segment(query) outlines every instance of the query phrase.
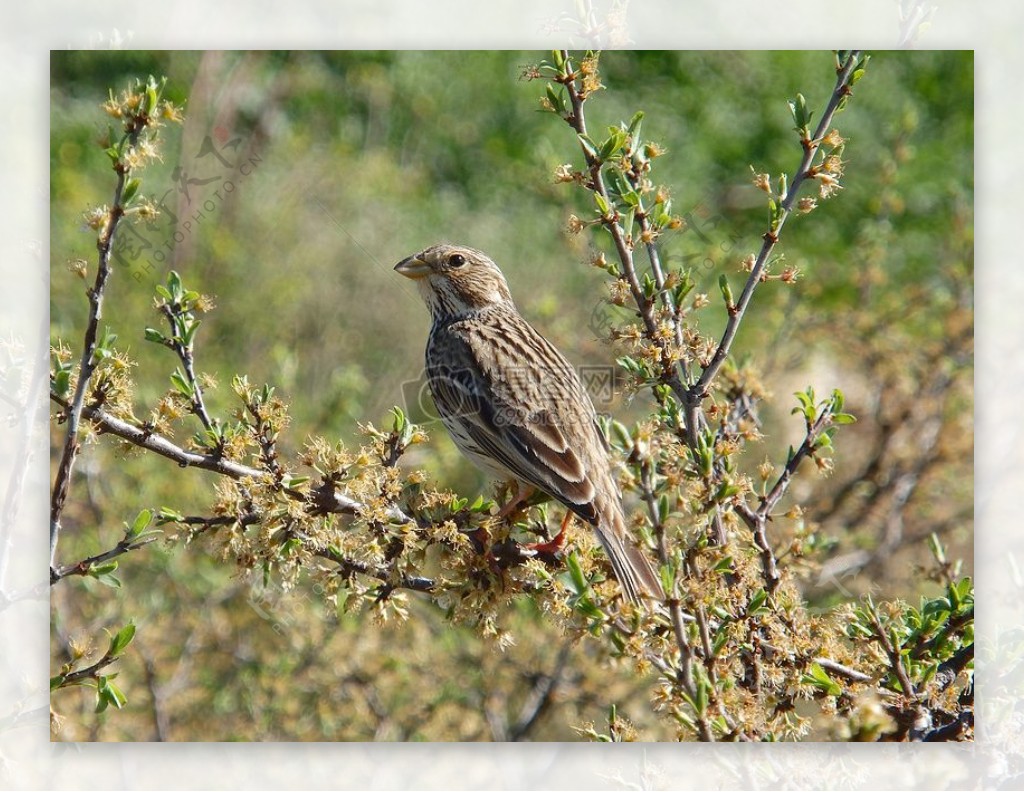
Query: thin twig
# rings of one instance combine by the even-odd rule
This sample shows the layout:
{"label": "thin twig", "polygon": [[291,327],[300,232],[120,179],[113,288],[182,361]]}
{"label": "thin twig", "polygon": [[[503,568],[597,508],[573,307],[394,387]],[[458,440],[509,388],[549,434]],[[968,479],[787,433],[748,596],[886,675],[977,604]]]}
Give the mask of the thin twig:
{"label": "thin twig", "polygon": [[427,593],[436,590],[436,583],[433,579],[417,576],[396,575],[387,569],[374,567],[368,564],[347,558],[331,549],[313,549],[314,554],[332,561],[338,565],[340,574],[346,575],[357,573],[378,579],[388,588],[402,588]]}
{"label": "thin twig", "polygon": [[889,660],[891,668],[895,674],[904,694],[912,699],[917,697],[917,693],[903,664],[901,654],[894,646],[881,622],[875,607],[871,605],[866,609],[871,617],[877,640],[882,646]]}
{"label": "thin twig", "polygon": [[70,672],[61,676],[59,683],[52,690],[56,690],[78,684],[82,684],[85,680],[97,680],[101,670],[118,660],[118,655],[112,655],[108,652],[103,655],[97,662],[92,665],[85,668]]}
{"label": "thin twig", "polygon": [[[696,687],[693,674],[693,651],[688,639],[683,622],[681,602],[674,590],[666,592],[666,601],[680,657],[684,686],[692,701],[696,699]],[[665,530],[654,495],[650,461],[644,461],[641,465],[641,491],[658,543],[659,562],[666,566],[669,562]],[[703,740],[713,741],[713,736],[704,716],[698,715],[699,731]]]}
{"label": "thin twig", "polygon": [[85,576],[89,575],[93,567],[145,546],[155,541],[159,537],[151,536],[136,542],[121,540],[111,549],[97,555],[86,558],[76,563],[66,565],[55,568],[51,567],[50,578],[50,586],[54,585],[61,580],[70,576]]}
{"label": "thin twig", "polygon": [[[73,468],[80,446],[78,434],[86,395],[98,361],[94,359],[97,346],[97,337],[102,311],[104,293],[111,270],[110,260],[115,233],[125,212],[121,202],[131,169],[119,160],[115,165],[117,181],[106,224],[97,241],[98,259],[96,278],[88,293],[90,307],[75,391],[67,410],[67,431],[52,491],[50,515],[50,566],[54,565],[61,526],[61,517],[68,492]],[[137,119],[127,134],[128,151],[134,150],[147,124]]]}
{"label": "thin twig", "polygon": [[773,230],[765,234],[763,243],[740,296],[729,316],[725,330],[712,359],[690,391],[692,397],[702,399],[708,395],[711,385],[728,356],[742,320],[756,288],[760,282],[770,254],[779,240],[779,235],[796,201],[798,192],[805,179],[809,177],[811,164],[829,127],[842,99],[850,94],[849,81],[860,58],[860,50],[849,53],[845,64],[839,69],[835,87],[813,137],[805,144],[803,157],[797,171],[789,182],[789,188],[782,200],[778,221]]}
{"label": "thin twig", "polygon": [[[100,432],[109,433],[137,446],[171,460],[183,468],[195,467],[235,479],[252,478],[258,479],[266,475],[265,471],[211,454],[202,454],[185,450],[165,437],[110,415],[101,408],[86,406],[81,414],[92,422]],[[314,506],[316,510],[359,515],[365,510],[363,504],[338,492],[332,492],[328,501],[318,499]],[[397,506],[390,506],[387,511],[388,516],[397,522],[416,522]],[[67,402],[51,392],[50,399],[66,409]],[[301,492],[287,490],[289,496],[301,499],[306,499]]]}
{"label": "thin twig", "polygon": [[550,673],[541,675],[534,684],[523,705],[518,719],[508,731],[508,737],[510,741],[517,742],[525,738],[540,720],[542,716],[549,708],[566,669],[572,646],[572,642],[565,642],[562,647],[556,659],[554,668]]}
{"label": "thin twig", "polygon": [[756,513],[759,518],[768,518],[775,507],[787,490],[798,468],[805,458],[812,456],[818,440],[823,432],[831,425],[833,414],[831,408],[825,408],[812,424],[807,428],[805,437],[798,449],[790,456],[782,472],[769,492],[762,498]]}
{"label": "thin twig", "polygon": [[214,428],[214,421],[210,416],[206,407],[202,388],[195,373],[194,362],[194,352],[192,343],[177,340],[177,329],[175,321],[176,313],[173,306],[166,303],[160,306],[160,311],[166,316],[172,336],[164,339],[164,344],[174,351],[182,363],[191,392],[191,410],[200,420],[205,428],[209,430]]}
{"label": "thin twig", "polygon": [[838,676],[841,676],[855,682],[870,682],[873,678],[869,675],[825,657],[814,657],[813,662],[818,664],[821,668]]}
{"label": "thin twig", "polygon": [[[618,212],[602,217],[601,221],[611,234],[622,269],[623,277],[626,281],[645,327],[647,337],[662,351],[662,379],[683,402],[686,390],[677,373],[671,368],[668,344],[660,336],[657,319],[654,312],[654,303],[645,296],[635,266],[632,249],[619,222]],[[565,65],[565,73],[558,78],[566,88],[572,107],[572,113],[564,120],[580,135],[587,135],[587,129],[583,106],[586,98],[581,95],[576,84],[577,75],[572,71],[568,51],[563,49],[562,54]],[[601,196],[610,207],[615,205],[605,183],[602,168],[603,162],[583,148],[591,183],[590,189]]]}

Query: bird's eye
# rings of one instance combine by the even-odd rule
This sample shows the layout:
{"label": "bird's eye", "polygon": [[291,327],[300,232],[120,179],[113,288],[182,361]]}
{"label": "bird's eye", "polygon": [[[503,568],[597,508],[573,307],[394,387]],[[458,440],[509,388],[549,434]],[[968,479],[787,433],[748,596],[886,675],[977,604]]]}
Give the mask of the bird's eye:
{"label": "bird's eye", "polygon": [[447,260],[450,267],[456,268],[461,267],[466,264],[466,260],[464,256],[460,254],[454,254]]}

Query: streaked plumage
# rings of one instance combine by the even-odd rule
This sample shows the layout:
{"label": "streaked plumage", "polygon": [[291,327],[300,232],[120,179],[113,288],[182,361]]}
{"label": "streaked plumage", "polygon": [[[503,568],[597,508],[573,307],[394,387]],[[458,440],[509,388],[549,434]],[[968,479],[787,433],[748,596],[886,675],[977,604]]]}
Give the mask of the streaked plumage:
{"label": "streaked plumage", "polygon": [[438,412],[457,446],[484,471],[500,479],[513,478],[548,493],[594,527],[626,596],[636,602],[643,596],[663,598],[658,578],[649,561],[628,537],[620,500],[604,438],[598,427],[594,407],[577,374],[565,358],[518,313],[504,277],[495,263],[479,250],[440,243],[397,264],[396,271],[416,281],[434,319],[426,348],[427,376]]}

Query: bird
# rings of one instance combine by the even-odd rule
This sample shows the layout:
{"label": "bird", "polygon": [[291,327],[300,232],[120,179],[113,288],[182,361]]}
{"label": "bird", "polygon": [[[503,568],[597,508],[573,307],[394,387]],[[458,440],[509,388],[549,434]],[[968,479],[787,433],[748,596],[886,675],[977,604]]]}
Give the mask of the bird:
{"label": "bird", "polygon": [[426,378],[439,416],[459,450],[487,474],[502,481],[518,481],[521,493],[540,490],[568,508],[563,529],[573,513],[592,526],[627,600],[649,606],[665,598],[659,577],[649,560],[629,536],[607,442],[598,424],[596,410],[575,369],[553,345],[527,322],[515,305],[506,279],[496,263],[479,249],[441,242],[405,258],[394,267],[396,272],[414,281],[433,318],[425,351]]}

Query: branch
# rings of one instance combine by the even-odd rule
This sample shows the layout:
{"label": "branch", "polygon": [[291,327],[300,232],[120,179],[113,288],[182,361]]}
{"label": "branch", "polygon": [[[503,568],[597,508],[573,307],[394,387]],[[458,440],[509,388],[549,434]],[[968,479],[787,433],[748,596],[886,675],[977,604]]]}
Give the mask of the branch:
{"label": "branch", "polygon": [[[601,216],[601,222],[611,234],[624,276],[645,327],[647,337],[662,351],[662,381],[670,387],[682,403],[685,398],[686,390],[677,372],[672,369],[667,342],[661,337],[654,311],[654,303],[646,297],[636,271],[631,244],[626,238],[617,211]],[[572,71],[568,50],[561,50],[565,71],[555,79],[565,85],[573,110],[564,120],[580,135],[588,135],[583,107],[586,97],[581,94],[576,84],[577,75]],[[583,147],[584,154],[591,181],[589,189],[600,196],[608,206],[614,207],[615,203],[606,186],[602,170],[603,162]]]}
{"label": "branch", "polygon": [[769,517],[772,511],[788,489],[797,470],[804,459],[814,454],[817,441],[823,432],[830,426],[833,414],[831,408],[825,408],[813,423],[807,427],[805,438],[797,450],[790,457],[784,469],[768,494],[763,497],[756,512],[756,516],[763,519]]}
{"label": "branch", "polygon": [[825,657],[815,657],[812,662],[816,663],[825,670],[854,682],[870,682],[873,678],[869,675]]}
{"label": "branch", "polygon": [[156,541],[157,536],[151,536],[136,542],[125,540],[119,541],[115,547],[102,553],[82,560],[76,563],[62,566],[57,568],[51,567],[50,574],[50,586],[69,576],[88,576],[95,565],[101,564]]}
{"label": "branch", "polygon": [[867,607],[876,636],[886,653],[892,669],[895,674],[904,694],[913,699],[918,695],[912,683],[904,666],[899,652],[894,646],[880,621],[877,611],[873,605]]}
{"label": "branch", "polygon": [[[174,461],[181,468],[195,467],[235,479],[260,478],[266,475],[265,471],[212,454],[202,454],[185,450],[165,437],[110,415],[101,408],[85,406],[81,414],[91,421],[101,433],[109,433],[139,447]],[[311,510],[324,513],[330,512],[360,515],[364,510],[364,504],[335,491],[325,495],[317,489],[311,502]],[[390,506],[387,512],[388,516],[397,522],[416,522],[397,506]],[[51,392],[50,399],[66,409],[67,402]],[[306,496],[299,492],[287,490],[290,497],[306,500]]]}
{"label": "branch", "polygon": [[948,659],[939,665],[935,678],[939,690],[944,691],[955,681],[958,676],[974,658],[974,642],[962,647]]}
{"label": "branch", "polygon": [[521,741],[530,732],[550,706],[554,695],[560,683],[569,659],[570,651],[572,646],[571,642],[567,642],[562,647],[556,660],[554,668],[551,673],[539,676],[528,695],[522,707],[519,718],[509,731],[509,740],[515,742]]}
{"label": "branch", "polygon": [[[88,291],[90,307],[88,322],[84,337],[76,388],[67,411],[67,432],[52,491],[50,515],[50,565],[53,566],[61,527],[60,520],[68,492],[73,466],[80,447],[78,435],[85,397],[98,361],[94,359],[97,347],[97,337],[102,311],[104,293],[111,270],[110,261],[114,236],[125,210],[121,202],[131,169],[119,159],[114,166],[117,176],[112,208],[108,212],[106,224],[98,239],[98,266],[94,284]],[[139,120],[126,134],[129,150],[134,150],[146,125]]]}
{"label": "branch", "polygon": [[810,176],[811,164],[842,100],[850,94],[849,82],[860,56],[860,51],[849,52],[846,62],[839,71],[834,90],[812,139],[805,142],[803,159],[789,184],[789,189],[783,198],[777,224],[765,234],[763,243],[738,301],[730,313],[724,333],[714,356],[690,391],[691,398],[702,399],[708,395],[711,385],[729,354],[730,350],[753,294],[762,277],[770,254],[779,240],[779,235],[795,203],[799,189],[806,178]]}
{"label": "branch", "polygon": [[178,333],[180,329],[177,325],[179,320],[184,324],[187,320],[186,314],[190,313],[181,306],[164,302],[159,308],[166,318],[170,327],[171,337],[163,339],[163,344],[169,348],[177,355],[183,366],[187,381],[191,389],[190,404],[191,411],[198,417],[205,428],[209,430],[214,428],[214,421],[210,416],[206,407],[202,389],[195,373],[193,344],[190,334],[188,342],[184,341]]}
{"label": "branch", "polygon": [[82,683],[86,680],[93,680],[97,679],[100,671],[114,662],[119,658],[108,653],[104,655],[101,659],[91,666],[63,675],[59,683],[54,689],[59,689]]}
{"label": "branch", "polygon": [[332,561],[338,565],[340,574],[349,575],[356,573],[375,578],[381,581],[387,590],[402,588],[427,593],[434,591],[436,587],[436,582],[429,578],[415,576],[397,575],[386,569],[373,567],[365,563],[346,558],[331,548],[313,550],[314,554]]}
{"label": "branch", "polygon": [[[673,590],[665,592],[666,602],[673,627],[673,632],[680,655],[683,684],[691,700],[696,700],[697,689],[693,674],[693,651],[685,631],[681,601]],[[670,560],[668,550],[665,529],[654,494],[651,465],[649,460],[644,460],[640,466],[641,472],[640,481],[641,491],[657,540],[658,554],[661,565],[668,565]],[[714,742],[714,738],[705,716],[697,714],[698,731],[702,740]],[[702,639],[707,635],[706,617],[702,607],[695,616]],[[706,651],[706,663],[712,683],[714,682],[713,657]]]}

